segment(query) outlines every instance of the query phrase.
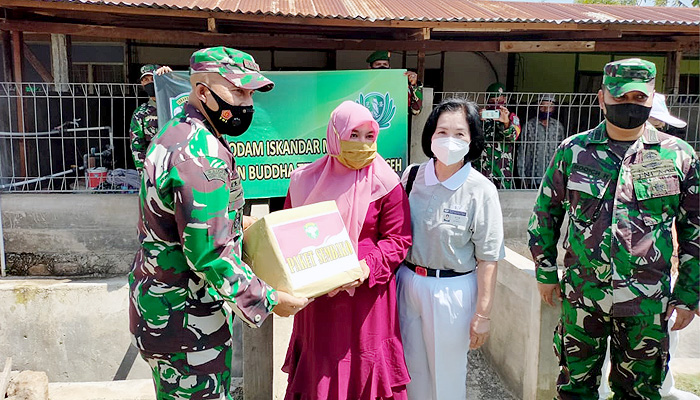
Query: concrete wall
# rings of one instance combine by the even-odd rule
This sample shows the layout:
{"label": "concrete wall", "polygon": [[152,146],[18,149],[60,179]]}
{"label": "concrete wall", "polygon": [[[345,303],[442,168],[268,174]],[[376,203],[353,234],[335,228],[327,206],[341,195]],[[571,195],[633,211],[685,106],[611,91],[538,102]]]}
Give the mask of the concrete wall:
{"label": "concrete wall", "polygon": [[[108,278],[76,279],[50,278],[0,278],[0,358],[13,357],[13,368],[46,371],[51,382],[76,382],[109,381],[119,379],[145,379],[151,377],[149,367],[130,344],[131,340],[128,323],[128,284],[125,276]],[[234,323],[232,376],[243,377],[242,338],[244,329],[250,330],[238,320]]]}
{"label": "concrete wall", "polygon": [[7,257],[8,275],[57,275],[62,276],[127,274],[138,246],[136,226],[138,219],[137,195],[65,194],[2,194],[2,219]]}
{"label": "concrete wall", "polygon": [[[483,91],[492,83],[497,81],[495,74],[487,62],[479,56],[471,52],[448,52],[445,57],[444,86],[444,91]],[[506,83],[507,71],[507,53],[484,53],[495,67],[498,74],[498,80],[504,84]]]}
{"label": "concrete wall", "polygon": [[433,109],[434,97],[434,93],[432,88],[423,88],[423,100],[421,112],[416,116],[411,117],[411,126],[409,152],[409,164],[418,164],[427,160],[422,148],[421,139],[422,141],[422,132],[428,117]]}
{"label": "concrete wall", "polygon": [[[76,381],[109,381],[114,378],[130,346],[130,339],[128,327],[128,288],[125,277],[119,278],[82,280],[58,279],[0,279],[0,360],[12,356],[14,369],[22,370],[26,369],[45,371],[51,382]],[[142,379],[150,377],[150,369],[140,357],[136,357],[128,379]]]}
{"label": "concrete wall", "polygon": [[558,370],[558,363],[553,354],[552,345],[553,331],[558,319],[559,309],[543,304],[540,300],[534,275],[534,264],[528,259],[507,248],[507,258],[500,262],[498,268],[498,280],[492,313],[491,334],[484,347],[484,353],[508,388],[520,399],[531,400],[554,398],[556,394],[555,387]]}

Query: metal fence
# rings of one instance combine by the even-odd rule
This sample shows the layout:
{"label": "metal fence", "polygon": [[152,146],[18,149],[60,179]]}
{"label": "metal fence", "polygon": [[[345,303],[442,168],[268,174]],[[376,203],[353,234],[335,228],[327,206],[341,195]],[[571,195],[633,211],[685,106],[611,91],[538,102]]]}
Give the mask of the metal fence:
{"label": "metal fence", "polygon": [[[88,172],[101,167],[112,172],[134,168],[129,145],[129,127],[132,115],[137,106],[147,100],[139,85],[131,84],[97,84],[77,83],[64,85],[64,91],[56,91],[54,85],[45,83],[0,83],[0,191],[64,192],[69,191],[118,192],[133,191],[132,187],[118,184],[118,178],[99,183],[100,179],[88,179]],[[506,180],[513,183],[510,187],[523,188],[537,187],[541,174],[523,173],[522,167],[531,156],[525,151],[528,146],[537,150],[536,157],[545,157],[547,152],[542,150],[557,145],[559,140],[542,140],[528,132],[528,121],[536,122],[539,102],[543,93],[505,93],[507,109],[518,116],[523,130],[518,138],[504,148],[513,160],[512,177],[495,182],[502,187]],[[603,119],[595,94],[550,93],[558,102],[552,117],[561,125],[565,137],[594,127]],[[700,149],[700,124],[699,117],[700,95],[668,95],[667,102],[672,114],[688,122],[688,127],[681,134],[696,150]],[[486,106],[487,94],[482,92],[437,92],[434,103],[449,97],[467,98],[482,106]]]}
{"label": "metal fence", "polygon": [[[94,84],[80,83],[63,85],[64,91],[56,91],[54,85],[43,83],[0,83],[0,191],[115,191],[128,191],[134,188],[102,182],[105,169],[110,171],[134,168],[129,148],[129,126],[133,112],[139,104],[146,101],[145,93],[139,91],[140,85],[128,84]],[[95,175],[94,179],[88,179],[89,171],[91,176]]]}
{"label": "metal fence", "polygon": [[[505,150],[512,160],[511,171],[505,171],[504,177],[491,177],[495,184],[500,188],[538,188],[543,171],[540,165],[549,163],[554,150],[561,140],[552,132],[561,129],[563,138],[588,130],[598,125],[604,118],[595,93],[504,93],[507,109],[518,117],[522,130],[517,139],[490,136],[487,144]],[[691,144],[697,152],[700,148],[700,95],[667,95],[667,103],[671,114],[687,122],[687,127],[683,129],[671,129],[671,133],[682,138]],[[480,107],[486,107],[488,98],[494,95],[482,92],[435,92],[434,103],[438,103],[444,99],[456,97],[463,98],[476,102]],[[555,109],[548,120],[547,127],[538,122],[539,104],[544,95],[552,96],[556,101]],[[485,160],[485,163],[498,163],[500,160]]]}

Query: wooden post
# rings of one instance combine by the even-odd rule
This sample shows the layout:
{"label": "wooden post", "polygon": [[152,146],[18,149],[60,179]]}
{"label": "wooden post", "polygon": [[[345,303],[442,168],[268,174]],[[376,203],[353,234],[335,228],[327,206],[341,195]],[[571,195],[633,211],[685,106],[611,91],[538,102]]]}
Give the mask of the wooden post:
{"label": "wooden post", "polygon": [[4,30],[0,32],[1,36],[3,53],[2,56],[2,62],[3,80],[7,82],[11,82],[13,74],[12,69],[12,46],[10,36],[10,32]]}
{"label": "wooden post", "polygon": [[63,92],[68,90],[68,84],[70,81],[69,66],[68,59],[67,36],[60,34],[51,34],[51,64],[55,87],[56,92]]}
{"label": "wooden post", "polygon": [[667,94],[679,94],[680,78],[680,73],[682,57],[682,51],[675,51],[667,53],[667,61],[666,76],[665,89]]}
{"label": "wooden post", "polygon": [[418,53],[417,68],[418,80],[422,82],[424,82],[425,72],[425,51],[419,49]]}
{"label": "wooden post", "polygon": [[273,317],[271,314],[260,328],[252,329],[246,326],[243,327],[243,376],[244,398],[249,399],[273,399]]}
{"label": "wooden post", "polygon": [[[23,77],[23,33],[20,31],[11,31],[13,61],[13,70],[14,80],[16,84],[17,95],[16,100],[17,131],[21,134],[25,133],[24,118],[23,89],[22,83]],[[27,173],[25,145],[23,136],[19,141],[20,173],[21,177],[26,177]]]}
{"label": "wooden post", "polygon": [[[260,328],[254,329],[248,327],[243,324],[243,390],[245,398],[251,400],[267,400],[274,399],[275,379],[275,361],[274,352],[275,330],[275,316],[270,314]],[[250,215],[257,218],[261,218],[270,213],[270,204],[269,200],[253,200],[250,206]],[[288,337],[284,345],[290,342]],[[276,368],[281,368],[281,362]]]}

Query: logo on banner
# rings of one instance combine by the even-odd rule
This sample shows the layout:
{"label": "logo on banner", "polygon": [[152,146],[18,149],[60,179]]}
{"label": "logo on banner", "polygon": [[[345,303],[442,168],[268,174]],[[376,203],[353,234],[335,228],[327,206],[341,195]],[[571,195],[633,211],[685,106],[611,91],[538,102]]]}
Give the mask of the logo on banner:
{"label": "logo on banner", "polygon": [[182,111],[184,105],[187,101],[189,96],[189,92],[180,94],[176,97],[170,98],[170,107],[171,113],[170,117],[173,117]]}
{"label": "logo on banner", "polygon": [[319,229],[318,227],[315,223],[311,222],[304,225],[304,230],[307,236],[312,239],[316,239],[319,235]]}
{"label": "logo on banner", "polygon": [[377,92],[371,92],[367,94],[360,93],[359,98],[356,102],[363,105],[368,108],[372,115],[379,125],[379,129],[384,129],[389,128],[396,113],[396,108],[393,101],[388,92],[383,95]]}

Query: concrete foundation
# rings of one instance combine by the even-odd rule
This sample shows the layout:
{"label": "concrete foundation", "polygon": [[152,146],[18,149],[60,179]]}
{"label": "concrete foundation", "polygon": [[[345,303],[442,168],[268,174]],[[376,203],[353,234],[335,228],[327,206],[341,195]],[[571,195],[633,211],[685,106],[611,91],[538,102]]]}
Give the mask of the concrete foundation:
{"label": "concrete foundation", "polygon": [[[0,279],[0,303],[3,309],[0,327],[0,358],[11,356],[13,360],[13,368],[19,370],[36,370],[45,371],[52,382],[72,381],[108,381],[114,378],[129,348],[127,287],[125,277],[94,280],[45,279]],[[129,377],[150,378],[150,369],[140,357],[136,357]]]}
{"label": "concrete foundation", "polygon": [[26,275],[43,276],[119,275],[128,273],[138,245],[136,226],[138,219],[138,197],[133,195],[66,194],[2,194],[2,218],[7,258],[7,274],[18,276]]}
{"label": "concrete foundation", "polygon": [[559,317],[559,308],[551,307],[541,302],[535,279],[533,262],[508,248],[506,249],[506,259],[498,263],[498,279],[492,312],[491,333],[483,351],[494,366],[506,385],[515,395],[524,400],[550,399],[555,397],[555,385],[558,372],[558,363],[553,354],[552,345],[553,332]]}
{"label": "concrete foundation", "polygon": [[[14,369],[46,371],[50,382],[96,382],[117,379],[150,379],[150,370],[141,358],[128,353],[130,342],[128,327],[128,291],[126,275],[136,247],[137,196],[133,195],[3,194],[2,213],[6,245],[11,260],[24,259],[25,263],[10,264],[9,273],[27,274],[30,270],[44,274],[73,274],[116,275],[110,277],[83,279],[61,277],[28,279],[17,277],[0,279],[0,360],[12,356]],[[511,391],[524,400],[553,398],[558,367],[552,351],[552,337],[559,310],[541,303],[534,278],[534,265],[527,257],[527,226],[537,191],[503,191],[499,193],[508,245],[507,258],[499,264],[497,288],[492,315],[492,333],[483,350],[485,356]],[[264,398],[283,398],[287,376],[280,370],[288,342],[293,320],[274,317],[259,330],[235,326],[234,376],[243,376],[242,336],[244,331],[249,354],[245,388],[252,391],[248,379],[254,378],[258,388],[267,394]],[[700,328],[700,319],[682,331],[678,359],[685,365],[700,365],[696,343]],[[258,216],[267,211],[253,209]]]}

